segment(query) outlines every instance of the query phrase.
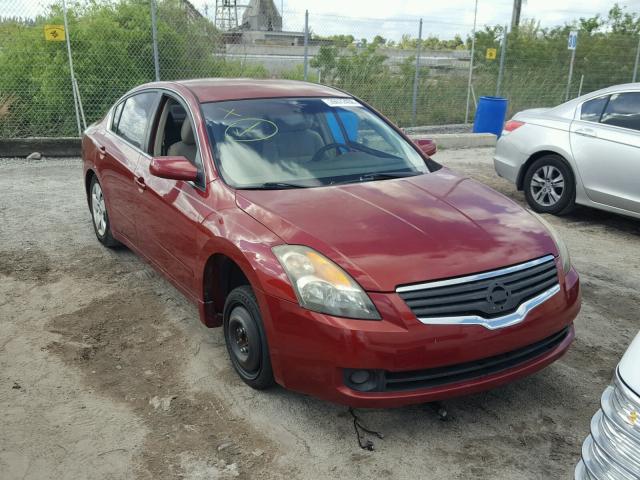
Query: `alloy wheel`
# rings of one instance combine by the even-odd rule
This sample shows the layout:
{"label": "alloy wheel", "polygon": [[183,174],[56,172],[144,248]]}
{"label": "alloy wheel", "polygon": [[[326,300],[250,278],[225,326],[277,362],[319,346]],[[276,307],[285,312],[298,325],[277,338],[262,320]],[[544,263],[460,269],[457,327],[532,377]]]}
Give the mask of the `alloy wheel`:
{"label": "alloy wheel", "polygon": [[107,228],[107,218],[106,207],[102,190],[99,183],[95,182],[92,189],[91,196],[92,215],[95,227],[98,234],[101,237],[105,235]]}
{"label": "alloy wheel", "polygon": [[544,165],[537,170],[531,178],[530,189],[533,199],[539,204],[546,207],[552,206],[558,203],[562,197],[565,187],[565,180],[561,171],[553,165]]}

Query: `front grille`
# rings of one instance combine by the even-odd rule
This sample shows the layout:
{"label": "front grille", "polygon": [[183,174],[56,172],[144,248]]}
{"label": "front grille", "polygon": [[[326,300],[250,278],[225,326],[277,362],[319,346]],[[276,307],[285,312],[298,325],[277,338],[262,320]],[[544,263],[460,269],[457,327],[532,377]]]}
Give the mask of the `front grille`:
{"label": "front grille", "polygon": [[557,269],[553,256],[548,256],[533,261],[499,270],[464,277],[432,282],[419,285],[411,285],[397,288],[397,292],[419,319],[428,318],[457,317],[475,315],[485,318],[493,318],[503,316],[513,312],[525,301],[535,297],[548,290],[558,283]]}
{"label": "front grille", "polygon": [[423,370],[394,372],[380,370],[375,372],[376,381],[368,383],[364,386],[353,384],[350,380],[351,370],[345,370],[344,378],[346,385],[353,389],[363,391],[402,391],[435,387],[479,378],[497,373],[512,368],[546,354],[564,341],[569,333],[569,326],[558,333],[525,347],[506,353],[474,361],[465,363]]}
{"label": "front grille", "polygon": [[640,478],[640,398],[623,381],[617,372],[613,384],[606,389],[601,399],[601,408],[591,420],[591,433],[584,442],[582,449],[582,458],[576,468],[575,475],[575,480],[628,480]]}

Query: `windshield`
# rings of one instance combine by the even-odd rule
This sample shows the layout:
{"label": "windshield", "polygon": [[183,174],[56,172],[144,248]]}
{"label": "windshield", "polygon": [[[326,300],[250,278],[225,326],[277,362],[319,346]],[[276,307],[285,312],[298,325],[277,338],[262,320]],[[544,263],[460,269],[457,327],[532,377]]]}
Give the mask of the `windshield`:
{"label": "windshield", "polygon": [[215,156],[225,182],[237,188],[298,188],[377,180],[416,175],[429,171],[421,155],[392,128],[376,115],[354,99],[346,98],[277,98],[204,103],[202,107]]}

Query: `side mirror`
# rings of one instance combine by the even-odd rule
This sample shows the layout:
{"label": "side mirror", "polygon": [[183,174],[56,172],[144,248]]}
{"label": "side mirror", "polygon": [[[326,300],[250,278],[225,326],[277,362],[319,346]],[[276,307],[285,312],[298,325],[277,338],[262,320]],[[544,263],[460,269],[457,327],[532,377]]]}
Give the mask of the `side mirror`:
{"label": "side mirror", "polygon": [[197,168],[183,156],[164,156],[162,157],[156,157],[152,158],[149,168],[150,173],[157,177],[176,180],[191,181],[197,181],[198,172]]}
{"label": "side mirror", "polygon": [[428,156],[433,156],[437,151],[437,147],[434,141],[430,139],[417,139],[413,141],[421,151]]}

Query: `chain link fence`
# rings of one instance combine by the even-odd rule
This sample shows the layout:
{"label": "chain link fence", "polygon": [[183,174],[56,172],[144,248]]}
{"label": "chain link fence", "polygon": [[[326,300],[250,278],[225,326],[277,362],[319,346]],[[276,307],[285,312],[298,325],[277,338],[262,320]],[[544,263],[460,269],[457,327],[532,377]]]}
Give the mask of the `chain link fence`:
{"label": "chain link fence", "polygon": [[[634,15],[628,24],[595,25],[583,22],[580,26],[571,84],[567,85],[571,53],[567,48],[568,26],[544,30],[532,21],[507,34],[504,54],[505,27],[481,27],[476,31],[473,64],[471,57],[472,24],[437,21],[459,35],[450,40],[439,40],[430,33],[431,23],[415,18],[375,19],[342,17],[286,10],[281,17],[273,2],[256,3],[245,9],[221,8],[234,2],[219,0],[197,8],[187,0],[82,0],[67,2],[67,26],[64,30],[63,0],[2,0],[0,7],[0,137],[76,136],[79,128],[100,118],[119,96],[136,85],[158,79],[171,80],[200,77],[234,77],[304,79],[341,88],[365,100],[401,126],[459,124],[472,119],[478,97],[497,94],[509,99],[509,114],[526,108],[551,106],[584,93],[613,84],[630,82],[637,73],[640,23]],[[72,52],[70,64],[66,39]],[[77,87],[73,87],[72,66]]]}

